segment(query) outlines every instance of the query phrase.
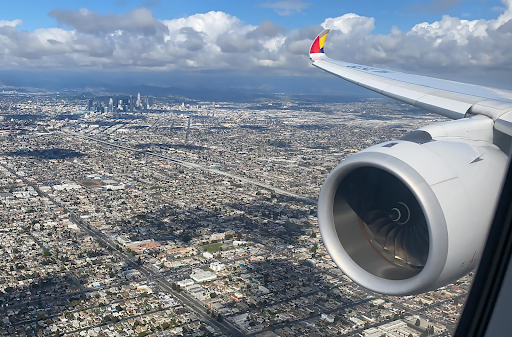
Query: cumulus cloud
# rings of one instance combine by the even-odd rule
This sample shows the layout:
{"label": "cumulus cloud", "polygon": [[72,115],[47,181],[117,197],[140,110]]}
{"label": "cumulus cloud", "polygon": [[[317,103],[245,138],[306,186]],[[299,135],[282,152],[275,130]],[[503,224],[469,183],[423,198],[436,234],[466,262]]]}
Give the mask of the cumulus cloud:
{"label": "cumulus cloud", "polygon": [[370,34],[375,28],[374,23],[374,18],[362,17],[356,14],[352,13],[348,13],[342,16],[334,18],[327,18],[322,24],[323,27],[339,31],[345,36],[355,37],[355,35],[364,37]]}
{"label": "cumulus cloud", "polygon": [[0,20],[0,27],[5,26],[15,27],[23,24],[23,21],[19,19],[14,20],[10,21],[6,20]]}
{"label": "cumulus cloud", "polygon": [[270,2],[262,3],[261,5],[262,7],[274,9],[278,15],[282,16],[286,16],[302,12],[303,9],[307,8],[310,4],[300,0],[284,0],[286,1]]}
{"label": "cumulus cloud", "polygon": [[475,69],[485,71],[490,69],[512,74],[512,0],[503,0],[504,10],[491,20],[466,20],[444,15],[440,21],[419,23],[408,31],[402,31],[394,26],[388,34],[374,34],[375,19],[350,13],[337,17],[325,19],[320,25],[288,30],[271,21],[265,21],[256,26],[246,24],[238,18],[227,13],[215,11],[169,20],[157,20],[150,10],[144,8],[132,10],[121,15],[101,15],[82,8],[78,11],[56,10],[49,13],[61,23],[61,27],[38,29],[30,32],[20,29],[21,20],[0,21],[0,67],[11,69],[43,68],[60,69],[104,69],[169,71],[177,69],[235,69],[264,71],[265,69],[299,75],[307,73],[311,67],[307,52],[312,41],[323,28],[331,28],[332,32],[327,40],[326,51],[331,57],[351,62],[403,70],[420,70],[427,73],[431,69]]}
{"label": "cumulus cloud", "polygon": [[166,27],[158,20],[154,18],[151,11],[145,8],[136,8],[122,15],[110,14],[102,16],[102,15],[92,12],[85,8],[74,11],[67,9],[60,9],[52,10],[48,15],[54,18],[59,22],[73,27],[76,31],[91,34],[101,34],[108,33],[120,30],[136,33],[141,33],[145,35],[154,35],[160,31],[165,31]]}
{"label": "cumulus cloud", "polygon": [[352,62],[363,63],[400,69],[439,69],[446,68],[453,69],[460,68],[501,69],[512,72],[512,45],[506,41],[512,37],[512,0],[503,0],[506,10],[494,20],[466,20],[445,15],[441,20],[430,23],[426,22],[415,25],[410,31],[404,32],[395,27],[386,36],[368,33],[374,28],[374,19],[353,14],[347,14],[337,18],[327,19],[322,23],[322,27],[335,29],[329,39],[326,49],[332,55]]}

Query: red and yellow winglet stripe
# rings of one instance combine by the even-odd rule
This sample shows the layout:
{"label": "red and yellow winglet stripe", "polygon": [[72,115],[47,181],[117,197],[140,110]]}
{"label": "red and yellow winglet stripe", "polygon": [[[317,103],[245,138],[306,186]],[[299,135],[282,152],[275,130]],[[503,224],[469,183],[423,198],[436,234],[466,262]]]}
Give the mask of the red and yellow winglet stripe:
{"label": "red and yellow winglet stripe", "polygon": [[319,35],[317,37],[314,41],[310,49],[310,54],[320,53],[324,53],[324,47],[325,41],[329,32],[330,32],[330,29],[326,29]]}

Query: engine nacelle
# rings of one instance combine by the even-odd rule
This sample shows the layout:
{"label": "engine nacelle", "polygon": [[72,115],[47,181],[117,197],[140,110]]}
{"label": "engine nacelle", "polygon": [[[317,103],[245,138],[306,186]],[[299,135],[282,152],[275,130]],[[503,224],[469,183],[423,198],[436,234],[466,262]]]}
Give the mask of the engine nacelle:
{"label": "engine nacelle", "polygon": [[321,190],[318,205],[319,226],[325,246],[336,264],[355,282],[373,291],[391,295],[410,295],[436,289],[457,280],[477,266],[493,216],[508,160],[506,155],[491,143],[467,139],[443,137],[433,140],[428,132],[418,130],[409,140],[398,140],[376,145],[351,156],[335,168],[327,178]]}

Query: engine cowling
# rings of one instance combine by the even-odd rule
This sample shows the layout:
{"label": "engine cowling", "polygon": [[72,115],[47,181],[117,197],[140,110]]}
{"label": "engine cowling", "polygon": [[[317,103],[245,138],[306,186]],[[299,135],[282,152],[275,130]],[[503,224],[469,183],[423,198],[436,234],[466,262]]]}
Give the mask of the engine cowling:
{"label": "engine cowling", "polygon": [[335,168],[328,176],[321,190],[318,205],[318,215],[320,231],[327,250],[336,264],[355,282],[373,291],[391,295],[410,295],[433,290],[453,282],[475,268],[478,264],[492,219],[508,160],[506,155],[491,143],[458,138],[442,137],[435,140],[426,132],[418,130],[412,140],[397,140],[376,145],[351,156]]}

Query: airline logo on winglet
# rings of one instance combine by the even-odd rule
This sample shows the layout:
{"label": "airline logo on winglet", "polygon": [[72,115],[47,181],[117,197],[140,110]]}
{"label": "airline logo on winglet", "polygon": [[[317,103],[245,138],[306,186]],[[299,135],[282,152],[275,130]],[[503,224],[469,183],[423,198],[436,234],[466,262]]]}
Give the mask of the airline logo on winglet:
{"label": "airline logo on winglet", "polygon": [[325,41],[327,36],[330,31],[330,29],[326,29],[319,35],[318,35],[311,46],[310,50],[310,54],[323,53],[324,53],[324,47]]}

